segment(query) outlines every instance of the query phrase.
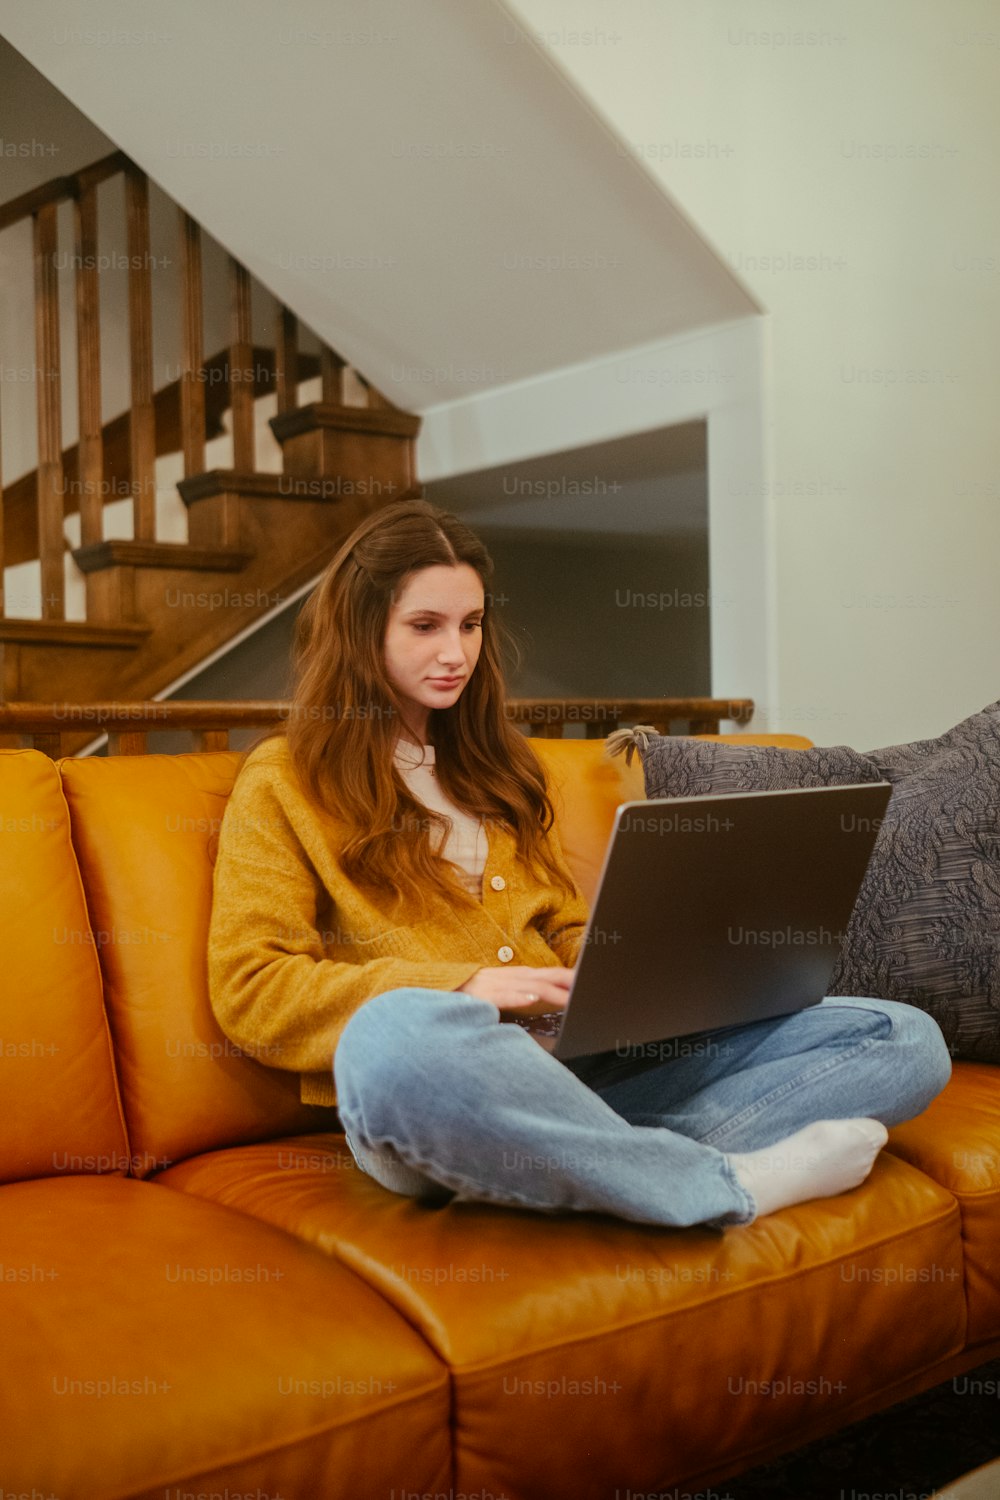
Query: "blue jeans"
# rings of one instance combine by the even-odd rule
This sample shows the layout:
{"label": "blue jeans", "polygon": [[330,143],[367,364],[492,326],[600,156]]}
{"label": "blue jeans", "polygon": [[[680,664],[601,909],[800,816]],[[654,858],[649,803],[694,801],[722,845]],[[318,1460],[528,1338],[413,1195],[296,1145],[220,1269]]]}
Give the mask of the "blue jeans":
{"label": "blue jeans", "polygon": [[335,1050],[334,1071],[340,1116],[351,1151],[362,1169],[390,1190],[434,1202],[483,1201],[545,1211],[598,1211],[641,1222],[670,1226],[746,1224],[757,1216],[754,1199],[738,1182],[726,1153],[762,1149],[818,1119],[869,1116],[894,1125],[920,1113],[947,1083],[952,1066],[938,1023],[911,1005],[866,998],[831,998],[793,1015],[560,1062],[517,1025],[502,1023],[493,1003],[458,992],[402,987],[373,997],[351,1017]]}

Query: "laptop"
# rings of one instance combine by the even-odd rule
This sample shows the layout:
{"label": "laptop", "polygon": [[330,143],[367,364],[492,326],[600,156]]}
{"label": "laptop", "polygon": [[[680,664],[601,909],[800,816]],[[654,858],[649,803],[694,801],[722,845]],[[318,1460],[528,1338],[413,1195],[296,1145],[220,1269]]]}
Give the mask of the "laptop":
{"label": "laptop", "polygon": [[612,1051],[621,1056],[653,1055],[650,1044],[787,1014],[818,1004],[827,990],[892,789],[887,782],[858,785],[628,802],[618,806],[566,1008],[545,1027],[525,1022],[538,1036],[556,1036],[546,1049],[562,1060]]}

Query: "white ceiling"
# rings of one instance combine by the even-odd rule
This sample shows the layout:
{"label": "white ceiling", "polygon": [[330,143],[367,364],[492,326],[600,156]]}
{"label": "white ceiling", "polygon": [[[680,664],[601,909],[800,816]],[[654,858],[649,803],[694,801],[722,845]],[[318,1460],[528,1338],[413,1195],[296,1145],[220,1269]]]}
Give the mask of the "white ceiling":
{"label": "white ceiling", "polygon": [[755,301],[499,0],[282,0],[170,0],[32,0],[0,0],[0,32],[220,241],[396,403],[418,412],[471,394],[754,313]]}

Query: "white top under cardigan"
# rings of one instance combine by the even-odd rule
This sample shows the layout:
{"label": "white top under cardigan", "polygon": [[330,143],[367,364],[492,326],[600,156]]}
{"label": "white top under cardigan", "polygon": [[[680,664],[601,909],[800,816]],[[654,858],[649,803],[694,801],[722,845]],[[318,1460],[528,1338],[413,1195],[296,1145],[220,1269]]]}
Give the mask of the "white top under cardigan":
{"label": "white top under cardigan", "polygon": [[457,865],[457,876],[468,891],[478,899],[482,900],[482,878],[488,853],[488,840],[482,819],[471,816],[445,796],[437,782],[435,747],[431,745],[418,746],[401,738],[395,746],[394,757],[396,766],[414,797],[427,808],[448,818],[451,825],[440,851],[442,857]]}

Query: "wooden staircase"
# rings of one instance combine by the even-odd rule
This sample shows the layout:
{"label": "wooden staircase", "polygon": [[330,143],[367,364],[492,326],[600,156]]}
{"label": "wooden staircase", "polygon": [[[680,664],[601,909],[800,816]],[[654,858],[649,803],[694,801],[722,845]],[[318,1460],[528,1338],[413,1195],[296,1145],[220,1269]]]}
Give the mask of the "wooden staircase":
{"label": "wooden staircase", "polygon": [[[40,618],[11,618],[0,599],[0,701],[74,702],[151,699],[288,598],[319,573],[358,520],[389,501],[416,492],[413,449],[420,419],[393,406],[325,344],[311,358],[299,353],[299,326],[291,310],[280,307],[274,350],[253,348],[250,275],[229,257],[229,348],[205,358],[201,229],[183,210],[178,210],[181,337],[180,378],[168,389],[154,392],[148,179],[126,156],[116,153],[70,177],[62,177],[0,208],[0,230],[31,219],[34,261],[37,468],[0,495],[0,569],[37,558],[41,575]],[[97,229],[97,186],[119,177],[126,207],[131,407],[123,419],[101,424],[100,282]],[[79,441],[65,451],[62,444],[57,210],[67,200],[73,205]],[[183,477],[177,486],[187,512],[187,542],[157,537],[156,457],[174,449],[183,453]],[[282,449],[282,472],[259,469],[255,452],[255,400],[271,391],[278,407],[270,426]],[[68,550],[86,580],[86,619],[66,619],[65,518],[79,512],[81,544]],[[206,469],[206,445],[228,417],[232,432],[232,467]],[[132,505],[132,537],[106,536],[105,507],[125,496]],[[315,376],[321,398],[299,406],[299,386]]]}

